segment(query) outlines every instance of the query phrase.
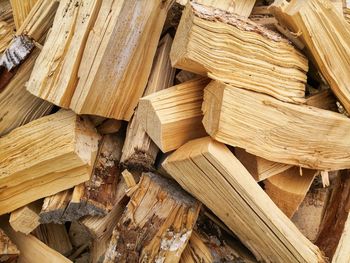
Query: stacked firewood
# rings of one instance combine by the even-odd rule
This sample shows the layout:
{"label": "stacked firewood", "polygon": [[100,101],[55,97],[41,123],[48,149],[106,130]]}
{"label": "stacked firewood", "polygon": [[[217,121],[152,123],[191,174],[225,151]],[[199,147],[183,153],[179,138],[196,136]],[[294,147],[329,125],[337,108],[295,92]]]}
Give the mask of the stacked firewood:
{"label": "stacked firewood", "polygon": [[350,2],[341,0],[274,0],[118,0],[0,0],[0,262],[183,262],[328,262],[345,263],[350,262],[350,72]]}

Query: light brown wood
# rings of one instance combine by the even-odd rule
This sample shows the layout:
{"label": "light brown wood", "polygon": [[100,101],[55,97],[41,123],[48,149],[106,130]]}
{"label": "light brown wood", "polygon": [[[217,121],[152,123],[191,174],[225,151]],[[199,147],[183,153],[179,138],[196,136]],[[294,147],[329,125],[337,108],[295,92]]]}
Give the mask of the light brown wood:
{"label": "light brown wood", "polygon": [[292,167],[292,165],[280,163],[275,162],[267,160],[258,156],[253,155],[241,148],[236,147],[234,151],[236,157],[244,166],[257,182],[261,181],[284,171]]}
{"label": "light brown wood", "polygon": [[223,10],[228,11],[226,12],[234,13],[246,18],[249,16],[254,6],[255,2],[255,0],[195,0],[195,2],[204,5],[209,6]]}
{"label": "light brown wood", "polygon": [[336,8],[331,2],[327,1],[314,0],[306,1],[293,0],[289,4],[283,0],[278,0],[269,8],[280,23],[288,28],[293,33],[300,38],[307,48],[310,57],[330,86],[335,94],[348,112],[350,111],[350,90],[347,83],[350,81],[350,76],[346,72],[350,72],[350,28],[343,16],[339,14]]}
{"label": "light brown wood", "polygon": [[200,137],[205,135],[203,127],[201,123],[202,116],[201,107],[204,87],[208,84],[209,80],[205,78],[201,78],[192,80],[152,94],[142,98],[139,103],[137,114],[139,122],[150,137],[161,150],[163,152],[168,152],[176,149],[189,140]]}
{"label": "light brown wood", "polygon": [[125,212],[114,230],[105,258],[104,263],[115,262],[178,262],[183,251],[191,235],[193,227],[197,219],[201,204],[172,182],[158,175],[149,173],[144,173],[141,178],[138,189],[133,194]]}
{"label": "light brown wood", "polygon": [[176,76],[175,78],[177,82],[176,84],[179,84],[187,81],[192,80],[196,78],[200,77],[200,76],[194,73],[183,70],[181,70]]}
{"label": "light brown wood", "polygon": [[39,214],[42,205],[42,201],[38,199],[38,201],[31,203],[12,212],[10,216],[9,222],[12,228],[16,231],[18,231],[27,235],[40,225],[39,218],[40,220]]}
{"label": "light brown wood", "polygon": [[334,111],[336,112],[337,110],[336,99],[334,95],[329,88],[324,90],[322,90],[315,94],[311,95],[306,98],[306,105],[312,106],[317,108],[329,110]]}
{"label": "light brown wood", "polygon": [[325,262],[319,249],[304,237],[293,224],[272,201],[256,182],[249,173],[225,145],[215,141],[208,137],[191,141],[181,147],[167,158],[163,165],[169,174],[185,189],[215,213],[251,251],[256,257],[258,261],[277,262]]}
{"label": "light brown wood", "polygon": [[[123,147],[123,151],[121,159],[121,164],[131,170],[150,171],[154,169],[154,165],[159,149],[147,134],[146,132],[140,123],[137,115],[138,115],[137,111],[128,125],[125,142]],[[172,38],[168,33],[160,40],[154,60],[147,86],[143,95],[146,96],[169,87],[173,85],[175,70],[171,65],[169,55],[172,42]]]}
{"label": "light brown wood", "polygon": [[0,262],[10,263],[13,262],[17,262],[18,257],[20,253],[20,252],[17,247],[10,239],[0,227]]}
{"label": "light brown wood", "polygon": [[217,81],[212,81],[206,88],[204,94],[203,110],[204,114],[203,123],[207,133],[217,140],[230,145],[246,149],[250,153],[275,162],[285,163],[312,169],[329,170],[336,170],[350,167],[349,155],[350,135],[346,131],[350,129],[350,120],[341,114],[305,105],[298,105],[282,102],[266,95],[223,84]]}
{"label": "light brown wood", "polygon": [[96,155],[99,136],[88,122],[82,120],[72,112],[68,111],[60,111],[60,112],[41,118],[14,130],[10,133],[0,139],[0,214],[8,213],[31,202],[52,194],[65,190],[85,181],[89,180],[92,166]]}
{"label": "light brown wood", "polygon": [[35,230],[33,234],[40,240],[51,248],[60,253],[63,255],[68,256],[70,255],[73,249],[72,245],[67,232],[65,225],[59,224],[55,224],[49,223],[51,224],[42,224]]}
{"label": "light brown wood", "polygon": [[249,20],[243,20],[237,16],[196,4],[186,6],[175,36],[170,56],[173,66],[202,75],[206,75],[213,79],[233,84],[238,87],[265,93],[287,102],[303,102],[305,93],[306,73],[308,69],[308,61],[301,52],[294,48],[292,44],[277,33],[267,29]]}
{"label": "light brown wood", "polygon": [[122,125],[122,121],[113,119],[106,119],[102,124],[97,127],[98,132],[101,134],[108,134],[117,133],[120,129]]}
{"label": "light brown wood", "polygon": [[13,12],[14,20],[16,27],[17,31],[23,23],[26,18],[30,12],[31,10],[38,0],[10,0]]}
{"label": "light brown wood", "polygon": [[295,166],[283,172],[268,178],[264,182],[266,192],[275,204],[290,218],[291,218],[298,209],[305,197],[316,175],[317,171],[308,169],[303,169]]}
{"label": "light brown wood", "polygon": [[14,25],[10,23],[3,21],[0,20],[0,55],[3,53],[10,43],[12,39],[12,37],[14,33]]}

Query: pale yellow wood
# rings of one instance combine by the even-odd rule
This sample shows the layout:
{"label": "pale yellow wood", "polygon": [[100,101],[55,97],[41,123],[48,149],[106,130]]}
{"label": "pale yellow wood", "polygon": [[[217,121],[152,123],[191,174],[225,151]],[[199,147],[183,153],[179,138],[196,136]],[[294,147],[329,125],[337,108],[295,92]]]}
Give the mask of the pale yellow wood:
{"label": "pale yellow wood", "polygon": [[0,214],[7,213],[38,199],[72,187],[89,179],[91,170],[97,150],[99,136],[89,123],[81,120],[80,117],[69,111],[61,111],[59,112],[36,120],[14,130],[10,133],[0,139]]}
{"label": "pale yellow wood", "polygon": [[208,137],[191,141],[181,147],[167,158],[163,165],[169,174],[185,189],[215,213],[255,255],[258,261],[275,262],[308,262],[325,262],[319,249],[304,237],[293,224],[272,201],[256,182],[245,168],[225,145],[215,141]]}
{"label": "pale yellow wood", "polygon": [[205,89],[203,107],[204,116],[203,123],[207,133],[217,140],[231,145],[246,149],[250,153],[272,161],[300,166],[307,168],[325,170],[334,170],[350,168],[350,134],[346,131],[350,130],[350,119],[338,113],[303,105],[298,105],[282,102],[266,95],[242,89],[213,80]]}
{"label": "pale yellow wood", "polygon": [[330,1],[314,0],[305,1],[301,0],[293,0],[289,3],[283,0],[277,0],[270,6],[270,10],[281,24],[285,26],[293,33],[300,38],[307,48],[308,53],[328,83],[335,94],[348,112],[350,111],[350,89],[348,84],[350,81],[350,75],[347,73],[350,72],[350,27],[342,15],[340,15],[335,7]]}
{"label": "pale yellow wood", "polygon": [[265,93],[287,102],[303,102],[305,94],[306,73],[308,69],[308,62],[304,55],[299,51],[287,40],[280,35],[249,20],[243,20],[237,16],[196,4],[186,6],[174,39],[170,57],[173,66],[202,75],[207,75],[213,79],[233,84],[237,87]]}
{"label": "pale yellow wood", "polygon": [[139,122],[153,141],[164,153],[176,149],[189,140],[206,135],[201,123],[202,116],[201,107],[203,96],[203,88],[207,85],[209,80],[205,78],[198,78],[152,94],[142,98],[139,103],[137,114]]}
{"label": "pale yellow wood", "polygon": [[255,2],[255,0],[195,0],[195,2],[201,4],[212,7],[227,11],[228,12],[237,14],[243,17],[248,17],[250,14],[254,6]]}
{"label": "pale yellow wood", "polygon": [[39,213],[41,209],[42,202],[40,200],[35,202],[31,203],[12,212],[10,216],[9,222],[12,228],[16,231],[26,234],[26,235],[33,231],[36,227],[40,225],[39,218],[40,220]]}
{"label": "pale yellow wood", "polygon": [[316,175],[317,171],[308,169],[303,169],[295,166],[283,172],[268,178],[264,181],[265,191],[278,207],[290,218],[291,218],[298,209],[300,205],[304,199]]}
{"label": "pale yellow wood", "polygon": [[31,10],[38,0],[10,0],[13,12],[14,20],[16,27],[17,31],[19,29],[30,12]]}

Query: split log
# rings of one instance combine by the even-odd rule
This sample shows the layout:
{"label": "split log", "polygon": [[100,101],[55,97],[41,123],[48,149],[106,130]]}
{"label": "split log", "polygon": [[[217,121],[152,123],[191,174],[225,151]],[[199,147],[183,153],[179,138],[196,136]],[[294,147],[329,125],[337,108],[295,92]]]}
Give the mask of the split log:
{"label": "split log", "polygon": [[59,106],[72,109],[79,114],[92,114],[112,118],[129,120],[139,99],[144,91],[151,68],[152,62],[156,47],[167,12],[172,0],[163,1],[159,0],[151,3],[147,1],[88,1],[79,0],[78,4],[69,0],[61,1],[50,36],[45,44],[41,55],[38,59],[34,70],[28,84],[28,90],[34,94]]}
{"label": "split log", "polygon": [[222,11],[209,8],[197,4],[187,5],[183,13],[174,41],[170,55],[172,66],[203,75],[207,75],[213,79],[233,84],[237,87],[265,93],[287,102],[303,102],[305,93],[306,73],[308,69],[308,62],[302,53],[295,49],[291,43],[278,34],[248,20],[244,20],[232,14],[228,14]]}
{"label": "split log", "polygon": [[[136,110],[135,114],[131,121],[129,122],[127,130],[126,137],[122,152],[121,163],[126,167],[132,170],[149,171],[154,169],[154,165],[159,149],[147,134],[139,121],[138,115],[138,111]],[[169,55],[172,43],[172,37],[168,34],[163,37],[159,43],[148,83],[143,96],[146,96],[169,87],[173,85],[175,70],[171,66]]]}
{"label": "split log", "polygon": [[0,262],[10,263],[17,262],[18,257],[20,253],[20,252],[17,247],[10,239],[1,228],[0,231]]}
{"label": "split log", "polygon": [[52,115],[41,118],[16,129],[7,135],[0,139],[0,214],[8,213],[31,202],[74,186],[85,181],[89,180],[92,166],[97,150],[98,141],[99,137],[88,122],[82,120],[76,115],[69,111],[61,111]]}
{"label": "split log", "polygon": [[14,20],[16,27],[17,31],[23,23],[26,18],[30,12],[31,10],[38,0],[24,0],[26,1],[20,0],[10,0],[13,12]]}
{"label": "split log", "polygon": [[139,121],[149,136],[164,153],[176,149],[188,141],[206,135],[201,122],[202,118],[201,105],[203,97],[203,91],[209,80],[206,78],[201,78],[192,80],[152,94],[141,99],[139,103],[137,115]]}
{"label": "split log", "polygon": [[302,169],[295,166],[281,173],[268,178],[264,182],[266,192],[272,200],[284,213],[286,215],[291,218],[298,209],[305,197],[316,175],[317,171],[308,169]]}
{"label": "split log", "polygon": [[31,203],[12,212],[10,216],[9,222],[12,228],[16,231],[18,231],[27,235],[27,234],[31,233],[34,229],[40,225],[39,218],[40,220],[39,214],[41,207],[42,203],[41,200]]}
{"label": "split log", "polygon": [[246,18],[249,16],[254,6],[256,0],[195,0],[195,2],[203,5],[213,7],[219,9],[224,10],[230,13],[234,13]]}
{"label": "split log", "polygon": [[5,232],[8,236],[17,246],[20,252],[19,258],[18,262],[35,263],[41,262],[54,263],[73,263],[71,261],[59,253],[42,242],[34,236],[30,234],[28,235],[14,231],[10,226],[6,218],[1,220],[0,226]]}
{"label": "split log", "polygon": [[285,0],[277,0],[270,6],[270,10],[281,24],[285,26],[305,44],[311,58],[330,86],[335,94],[348,112],[350,112],[350,89],[348,85],[350,81],[350,75],[346,73],[350,71],[350,38],[350,28],[343,16],[340,15],[332,3],[328,1],[313,0],[307,1],[292,1],[288,4]]}
{"label": "split log", "polygon": [[197,219],[200,208],[200,203],[186,193],[178,186],[172,182],[155,174],[147,173],[142,176],[137,189],[132,196],[125,212],[114,230],[109,246],[107,250],[104,262],[137,262],[141,261],[156,262],[178,262],[185,247],[191,235],[193,227]]}
{"label": "split log", "polygon": [[10,43],[12,39],[12,37],[14,33],[14,26],[11,24],[0,20],[0,55],[4,52]]}
{"label": "split log", "polygon": [[120,172],[118,165],[120,159],[123,142],[123,137],[118,134],[112,134],[108,135],[105,135],[102,139],[92,172],[90,180],[75,187],[74,190],[67,190],[50,197],[45,198],[43,207],[40,216],[40,223],[48,223],[52,222],[57,223],[62,223],[68,221],[73,221],[87,215],[105,215],[114,207],[116,196],[116,189],[118,181],[120,177]]}
{"label": "split log", "polygon": [[258,261],[275,262],[325,262],[319,249],[303,236],[294,225],[271,200],[255,181],[249,173],[225,145],[215,141],[208,137],[191,141],[181,147],[167,158],[163,165],[169,174],[185,189],[215,213],[237,236],[246,247],[254,254]]}
{"label": "split log", "polygon": [[204,94],[204,100],[202,108],[204,113],[203,123],[207,133],[220,142],[246,149],[250,153],[275,162],[285,163],[312,169],[327,170],[337,170],[350,167],[350,162],[349,158],[350,136],[347,132],[350,128],[350,120],[341,114],[304,105],[298,105],[282,102],[266,95],[238,88],[213,80],[206,88]]}
{"label": "split log", "polygon": [[73,249],[72,245],[67,232],[65,225],[53,224],[41,224],[34,232],[33,234],[40,240],[48,246],[63,255],[68,256],[70,255]]}
{"label": "split log", "polygon": [[[336,186],[333,191],[327,206],[325,214],[321,225],[321,229],[318,237],[315,243],[322,249],[327,257],[331,260],[337,249],[338,244],[341,239],[347,220],[349,216],[350,198],[350,183],[349,170],[340,170],[340,176]],[[340,245],[342,246],[342,242]]]}
{"label": "split log", "polygon": [[291,165],[280,163],[275,162],[267,160],[258,156],[253,155],[249,153],[243,149],[239,148],[235,148],[234,153],[237,158],[244,166],[257,182],[259,182],[265,179],[280,173],[292,167]]}

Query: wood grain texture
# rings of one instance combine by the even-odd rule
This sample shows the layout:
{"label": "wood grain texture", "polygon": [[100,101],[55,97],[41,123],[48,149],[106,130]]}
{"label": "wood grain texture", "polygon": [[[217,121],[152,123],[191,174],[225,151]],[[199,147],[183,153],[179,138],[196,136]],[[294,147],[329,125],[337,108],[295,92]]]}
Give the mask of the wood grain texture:
{"label": "wood grain texture", "polygon": [[204,100],[202,108],[204,113],[203,123],[207,133],[217,140],[231,145],[246,149],[250,153],[272,161],[300,166],[307,168],[325,170],[336,170],[350,167],[349,155],[350,136],[347,132],[350,128],[350,119],[338,113],[303,105],[298,105],[282,102],[266,95],[245,90],[218,82],[213,80],[206,88],[204,94]]}
{"label": "wood grain texture", "polygon": [[15,231],[23,233],[27,235],[40,225],[39,218],[40,220],[39,214],[42,204],[41,200],[38,200],[38,201],[31,203],[12,212],[10,216],[9,222],[11,226]]}
{"label": "wood grain texture", "polygon": [[20,253],[20,252],[17,247],[10,239],[0,227],[0,262],[10,263],[15,262],[17,262],[18,257]]}
{"label": "wood grain texture", "polygon": [[228,11],[226,12],[234,13],[246,18],[249,16],[254,6],[256,0],[195,0],[195,2],[204,5],[209,6],[223,10]]}
{"label": "wood grain texture", "polygon": [[277,262],[325,262],[319,249],[304,237],[293,224],[272,201],[256,182],[249,173],[225,145],[214,141],[209,136],[191,141],[181,147],[167,158],[163,165],[167,172],[185,189],[215,213],[235,234],[242,242],[254,254],[258,261]]}
{"label": "wood grain texture", "polygon": [[26,1],[20,0],[10,0],[11,5],[12,7],[15,25],[16,25],[16,29],[18,30],[23,23],[26,18],[30,12],[31,10],[38,0],[24,0]]}
{"label": "wood grain texture", "polygon": [[203,75],[207,75],[210,78],[232,84],[238,87],[268,94],[284,101],[300,103],[304,101],[306,77],[308,66],[307,60],[301,52],[294,48],[292,44],[280,35],[261,26],[249,20],[245,20],[232,14],[199,5],[193,4],[187,6],[183,13],[174,41],[170,55],[172,66]]}

